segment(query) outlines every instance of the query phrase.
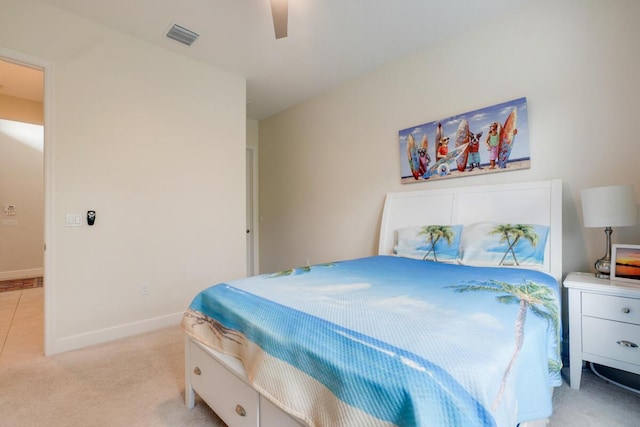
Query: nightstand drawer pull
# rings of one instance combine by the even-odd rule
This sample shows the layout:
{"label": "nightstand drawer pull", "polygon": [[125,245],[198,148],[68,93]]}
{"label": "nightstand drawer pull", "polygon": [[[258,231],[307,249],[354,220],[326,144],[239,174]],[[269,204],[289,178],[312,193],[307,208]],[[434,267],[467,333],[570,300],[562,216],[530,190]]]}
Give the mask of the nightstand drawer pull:
{"label": "nightstand drawer pull", "polygon": [[240,404],[236,405],[235,410],[238,415],[242,417],[246,416],[246,411]]}
{"label": "nightstand drawer pull", "polygon": [[200,368],[196,366],[194,369],[194,374],[197,375],[201,375],[201,370]]}
{"label": "nightstand drawer pull", "polygon": [[624,340],[619,340],[621,341],[617,341],[617,344],[622,346],[625,347],[634,348],[638,348],[638,345],[632,342]]}
{"label": "nightstand drawer pull", "polygon": [[623,307],[621,311],[626,314],[629,314],[631,311],[631,309],[627,307]]}

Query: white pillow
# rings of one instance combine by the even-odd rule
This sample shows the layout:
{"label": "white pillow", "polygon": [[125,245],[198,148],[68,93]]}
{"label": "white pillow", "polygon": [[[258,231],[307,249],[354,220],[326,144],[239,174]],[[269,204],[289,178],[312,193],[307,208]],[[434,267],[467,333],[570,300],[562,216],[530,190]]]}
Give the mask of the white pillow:
{"label": "white pillow", "polygon": [[416,259],[450,263],[457,263],[459,256],[459,247],[462,225],[427,225],[423,226],[415,226],[398,229],[395,233],[396,243],[394,247],[394,253],[399,256]]}
{"label": "white pillow", "polygon": [[493,222],[481,222],[465,226],[462,233],[460,251],[461,263],[466,265],[481,266],[504,266],[533,268],[543,268],[545,248],[549,230],[548,226],[533,224],[509,224]]}

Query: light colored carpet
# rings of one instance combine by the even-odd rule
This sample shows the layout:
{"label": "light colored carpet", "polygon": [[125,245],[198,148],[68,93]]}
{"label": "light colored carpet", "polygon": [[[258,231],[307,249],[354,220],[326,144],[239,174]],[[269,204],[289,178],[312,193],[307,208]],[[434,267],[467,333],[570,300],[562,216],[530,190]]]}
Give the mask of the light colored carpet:
{"label": "light colored carpet", "polygon": [[[633,392],[611,384],[598,377],[589,370],[585,370],[582,374],[581,386],[579,390],[572,390],[566,382],[560,387],[555,389],[553,398],[554,412],[550,420],[550,427],[640,427],[640,394]],[[565,368],[563,374],[569,369]]]}
{"label": "light colored carpet", "polygon": [[214,413],[198,399],[195,409],[188,410],[184,403],[184,364],[183,335],[176,327],[53,356],[33,359],[0,368],[0,426],[85,426],[89,427],[136,426],[225,426]]}
{"label": "light colored carpet", "polygon": [[[194,409],[188,410],[184,405],[183,334],[175,327],[51,357],[41,357],[0,368],[0,426],[80,426],[84,427],[155,426],[225,426],[199,398]],[[554,411],[550,425],[554,427],[620,427],[640,425],[640,395],[609,384],[589,372],[584,372],[581,389],[575,392],[566,384],[554,391]]]}

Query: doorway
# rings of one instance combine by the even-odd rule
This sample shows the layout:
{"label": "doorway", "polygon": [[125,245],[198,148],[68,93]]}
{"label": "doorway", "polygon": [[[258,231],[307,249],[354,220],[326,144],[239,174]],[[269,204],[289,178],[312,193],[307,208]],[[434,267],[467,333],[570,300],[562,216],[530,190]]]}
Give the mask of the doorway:
{"label": "doorway", "polygon": [[[49,163],[45,143],[48,139],[45,124],[46,116],[45,95],[47,83],[51,81],[50,64],[37,58],[0,48],[0,116],[1,124],[0,133],[5,145],[2,168],[11,179],[3,178],[4,187],[0,186],[0,231],[4,234],[3,242],[9,246],[8,252],[18,256],[3,258],[4,262],[0,269],[0,278],[7,286],[7,292],[0,292],[0,365],[47,354],[48,333],[53,329],[47,327],[48,320],[45,294],[51,294],[45,272],[48,259],[44,251],[49,220],[47,216],[50,195],[47,190]],[[37,177],[35,182],[28,182],[30,175]],[[39,133],[40,141],[33,135]]]}
{"label": "doorway", "polygon": [[256,150],[252,147],[247,147],[246,150],[246,249],[247,255],[246,264],[247,276],[252,276],[258,274],[258,256],[257,252],[258,242],[257,223],[256,219],[257,215],[257,165]]}

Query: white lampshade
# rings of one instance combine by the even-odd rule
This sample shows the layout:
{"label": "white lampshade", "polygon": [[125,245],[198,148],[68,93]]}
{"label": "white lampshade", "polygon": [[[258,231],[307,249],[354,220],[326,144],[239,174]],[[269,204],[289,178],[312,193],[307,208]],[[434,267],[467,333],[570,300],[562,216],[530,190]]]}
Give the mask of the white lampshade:
{"label": "white lampshade", "polygon": [[618,185],[614,186],[597,187],[583,190],[581,191],[583,212],[584,227],[610,227],[631,226],[636,224],[637,215],[636,210],[635,192],[633,185]]}

